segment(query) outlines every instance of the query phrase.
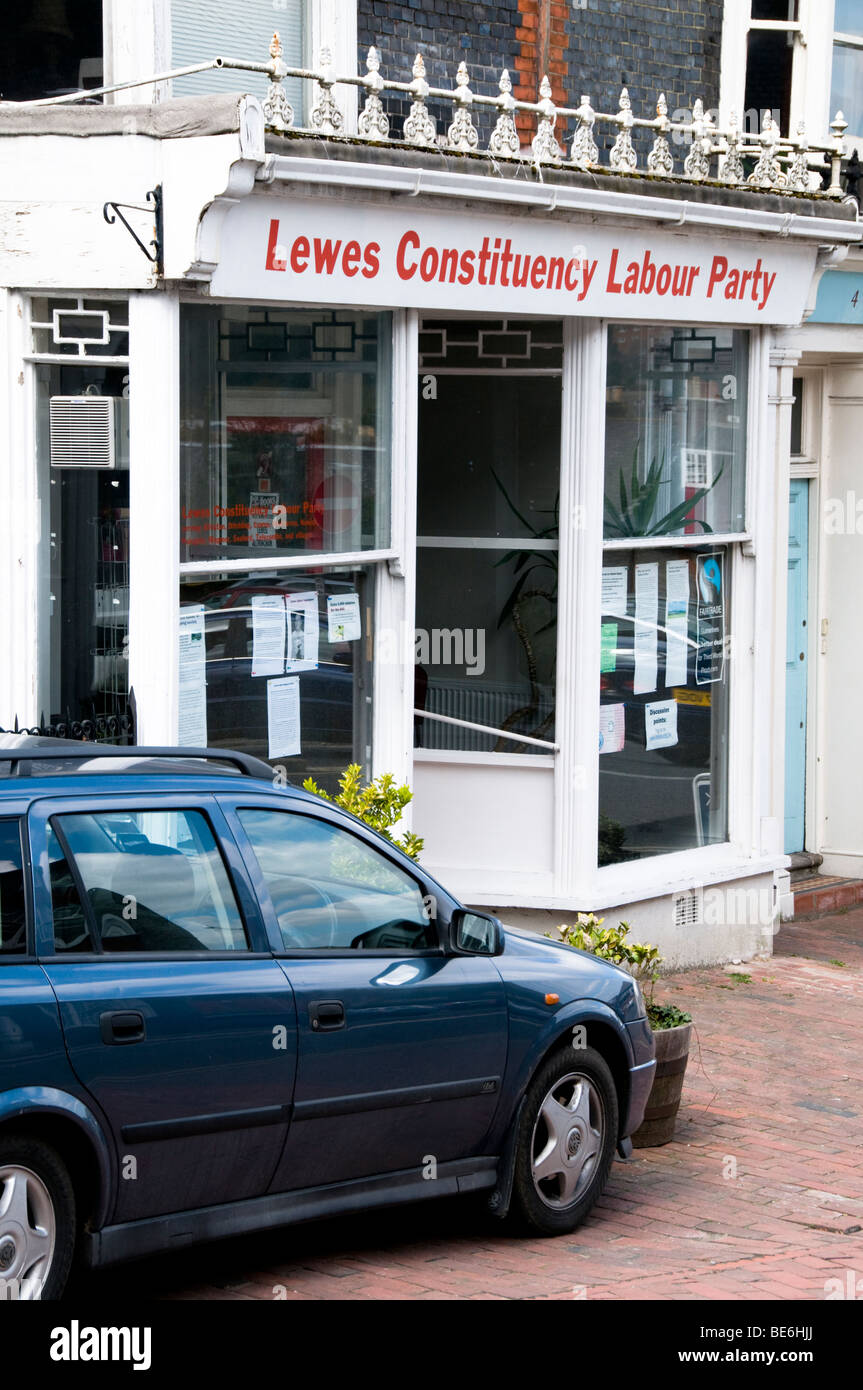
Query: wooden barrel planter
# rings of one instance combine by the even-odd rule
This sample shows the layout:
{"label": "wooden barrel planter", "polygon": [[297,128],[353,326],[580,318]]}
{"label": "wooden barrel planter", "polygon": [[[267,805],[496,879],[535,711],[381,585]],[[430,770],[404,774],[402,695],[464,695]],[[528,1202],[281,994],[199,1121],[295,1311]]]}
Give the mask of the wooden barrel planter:
{"label": "wooden barrel planter", "polygon": [[657,1065],[642,1124],[631,1137],[634,1148],[661,1146],[671,1141],[682,1094],[684,1076],[688,1059],[692,1023],[687,1023],[674,1028],[654,1031]]}

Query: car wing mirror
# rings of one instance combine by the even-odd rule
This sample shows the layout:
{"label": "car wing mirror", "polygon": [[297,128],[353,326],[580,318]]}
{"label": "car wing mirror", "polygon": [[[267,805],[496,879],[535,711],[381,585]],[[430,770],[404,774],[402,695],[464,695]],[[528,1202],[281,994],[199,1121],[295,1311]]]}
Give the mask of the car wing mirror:
{"label": "car wing mirror", "polygon": [[452,915],[449,930],[449,945],[456,954],[483,955],[492,956],[502,954],[504,947],[504,934],[502,925],[498,919],[489,914],[475,912],[462,908],[457,908]]}

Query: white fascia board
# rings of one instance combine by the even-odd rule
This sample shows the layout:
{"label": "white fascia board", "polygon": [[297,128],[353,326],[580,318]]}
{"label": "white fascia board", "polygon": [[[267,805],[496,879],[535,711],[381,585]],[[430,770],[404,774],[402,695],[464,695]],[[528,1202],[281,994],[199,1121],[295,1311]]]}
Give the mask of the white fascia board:
{"label": "white fascia board", "polygon": [[630,221],[660,223],[675,229],[686,227],[741,233],[748,237],[761,234],[823,245],[850,244],[861,240],[861,224],[855,220],[812,216],[673,199],[646,194],[605,189],[527,184],[513,179],[494,179],[485,175],[455,174],[444,171],[312,158],[269,155],[259,179],[266,183],[318,185],[444,198],[536,208],[541,213],[567,212],[612,219],[619,223]]}

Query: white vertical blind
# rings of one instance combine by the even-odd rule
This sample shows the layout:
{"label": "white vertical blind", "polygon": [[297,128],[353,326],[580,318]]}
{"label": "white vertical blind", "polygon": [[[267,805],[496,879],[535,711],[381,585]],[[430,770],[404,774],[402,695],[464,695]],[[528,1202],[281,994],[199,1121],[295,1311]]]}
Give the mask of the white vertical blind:
{"label": "white vertical blind", "polygon": [[[271,0],[205,0],[171,0],[172,67],[184,67],[219,56],[262,62],[268,61],[272,33],[277,30],[281,38],[284,62],[290,67],[303,67],[303,35],[305,0],[289,0],[276,4]],[[242,91],[264,98],[268,80],[264,75],[228,69],[197,74],[173,80],[173,96],[185,96],[216,92]],[[302,83],[296,79],[286,79],[284,85],[287,97],[294,109],[296,124],[302,124]]]}

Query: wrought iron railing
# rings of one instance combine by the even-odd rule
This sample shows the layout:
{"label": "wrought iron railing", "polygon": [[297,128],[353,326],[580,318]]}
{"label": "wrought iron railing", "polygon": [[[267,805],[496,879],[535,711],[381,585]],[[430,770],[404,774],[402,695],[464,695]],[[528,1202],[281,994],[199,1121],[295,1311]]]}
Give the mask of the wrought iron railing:
{"label": "wrought iron railing", "polygon": [[[223,57],[130,82],[29,102],[21,106],[67,104],[214,69],[233,69],[268,75],[270,80],[263,107],[268,129],[283,133],[302,130],[321,136],[466,154],[484,153],[496,160],[526,161],[538,167],[557,167],[749,189],[839,199],[846,196],[840,179],[847,125],[841,110],[830,124],[830,139],[810,141],[802,121],[793,135],[783,136],[771,114],[765,112],[760,132],[742,130],[733,112],[723,127],[717,125],[698,99],[688,121],[669,117],[665,95],[658,97],[654,116],[635,116],[627,88],[622,88],[617,112],[597,112],[585,94],[576,108],[554,104],[549,77],[542,77],[536,103],[514,98],[509,72],[502,71],[495,95],[472,90],[467,64],[460,63],[453,88],[432,87],[427,81],[424,58],[417,53],[409,83],[382,77],[380,53],[373,47],[368,50],[365,74],[340,75],[334,70],[330,49],[322,48],[318,69],[290,68],[284,63],[279,35],[275,34],[269,48],[270,62],[262,63]],[[315,84],[306,127],[298,126],[283,85],[286,77]],[[334,88],[353,86],[365,93],[355,135],[348,133],[345,116],[334,94]],[[483,111],[497,117],[484,148],[472,113]],[[410,104],[404,119],[386,111],[382,98],[387,94]],[[535,134],[523,142],[515,120],[522,113],[536,121]],[[632,138],[635,132],[654,132],[649,151],[640,157]],[[428,102],[451,108],[441,130]],[[609,133],[607,163],[603,160],[596,134]],[[684,145],[686,153],[674,153],[673,144]],[[563,138],[563,127],[571,124],[571,133]]]}
{"label": "wrought iron railing", "polygon": [[0,734],[18,734],[99,743],[107,743],[134,746],[136,742],[134,705],[130,703],[125,712],[117,714],[94,714],[90,717],[74,718],[71,714],[46,724],[43,713],[38,724],[30,726],[21,726],[16,715],[11,729],[0,727]]}

